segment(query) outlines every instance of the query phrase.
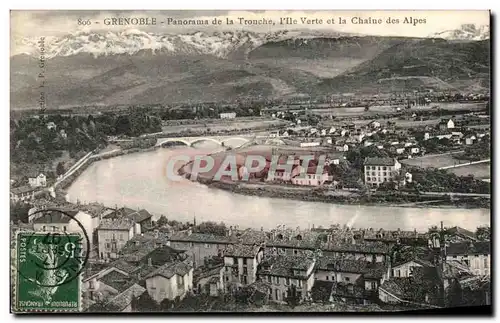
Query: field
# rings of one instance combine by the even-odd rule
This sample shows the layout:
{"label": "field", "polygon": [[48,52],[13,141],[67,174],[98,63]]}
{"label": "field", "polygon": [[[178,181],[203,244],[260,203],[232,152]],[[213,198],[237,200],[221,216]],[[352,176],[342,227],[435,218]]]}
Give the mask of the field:
{"label": "field", "polygon": [[422,167],[423,168],[431,168],[429,167],[439,168],[449,166],[460,163],[459,159],[454,158],[452,153],[446,153],[448,154],[429,155],[421,157],[409,159],[402,160],[401,163],[406,165]]}
{"label": "field", "polygon": [[189,131],[194,134],[198,134],[208,132],[215,133],[213,132],[236,131],[253,130],[264,129],[286,125],[285,121],[277,119],[259,120],[253,120],[245,118],[241,119],[237,118],[230,121],[224,120],[209,123],[201,121],[199,123],[191,124],[169,125],[162,125],[162,132],[166,134],[173,133],[179,133]]}
{"label": "field", "polygon": [[458,176],[463,176],[472,175],[476,178],[481,179],[487,179],[491,177],[490,163],[480,163],[482,164],[477,164],[459,167],[448,169],[448,171],[453,173],[457,175]]}

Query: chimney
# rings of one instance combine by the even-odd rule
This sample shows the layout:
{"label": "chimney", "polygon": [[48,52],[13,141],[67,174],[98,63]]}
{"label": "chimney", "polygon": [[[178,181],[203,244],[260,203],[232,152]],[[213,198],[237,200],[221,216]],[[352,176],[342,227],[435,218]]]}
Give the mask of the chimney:
{"label": "chimney", "polygon": [[152,259],[150,258],[148,258],[148,266],[151,267],[152,267]]}

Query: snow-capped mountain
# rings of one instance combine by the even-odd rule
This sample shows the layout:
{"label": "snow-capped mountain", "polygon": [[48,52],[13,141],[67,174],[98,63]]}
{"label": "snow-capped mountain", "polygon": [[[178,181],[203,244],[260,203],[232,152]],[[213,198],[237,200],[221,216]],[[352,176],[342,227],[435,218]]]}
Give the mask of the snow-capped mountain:
{"label": "snow-capped mountain", "polygon": [[448,30],[433,34],[431,37],[436,37],[445,39],[450,40],[460,40],[477,41],[482,40],[489,39],[490,30],[488,25],[463,24],[459,29]]}
{"label": "snow-capped mountain", "polygon": [[[207,54],[221,58],[225,58],[232,53],[242,49],[246,53],[259,46],[271,41],[278,41],[296,37],[311,37],[311,35],[305,35],[300,31],[280,31],[269,33],[258,33],[245,31],[215,32],[211,34],[203,32],[197,32],[189,34],[156,34],[133,29],[120,32],[107,32],[103,34],[92,32],[81,32],[60,37],[46,37],[44,41],[45,56],[49,59],[58,56],[69,56],[81,53],[88,53],[97,56],[120,54],[135,54],[140,51],[146,50],[155,53],[159,52],[177,54]],[[38,55],[40,50],[39,39],[22,38],[16,41],[17,52],[32,55]]]}

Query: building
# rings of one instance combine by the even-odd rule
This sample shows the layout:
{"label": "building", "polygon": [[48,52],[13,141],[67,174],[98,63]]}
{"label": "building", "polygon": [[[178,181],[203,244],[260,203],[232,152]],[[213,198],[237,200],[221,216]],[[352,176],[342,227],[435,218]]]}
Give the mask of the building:
{"label": "building", "polygon": [[391,277],[410,277],[415,268],[420,267],[428,267],[426,268],[434,267],[434,265],[428,261],[422,259],[416,258],[414,259],[409,260],[399,263],[395,264],[392,266]]}
{"label": "building", "polygon": [[453,119],[447,119],[449,120],[443,119],[445,120],[441,120],[438,125],[439,130],[444,131],[446,130],[455,128],[455,121],[454,123]]}
{"label": "building", "polygon": [[84,238],[84,242],[87,238],[90,246],[93,247],[93,233],[94,229],[91,215],[85,212],[77,210],[62,210],[63,212],[49,210],[35,213],[34,217],[31,217],[34,231],[68,233],[80,233]]}
{"label": "building", "polygon": [[193,284],[195,293],[199,294],[203,294],[211,296],[218,296],[222,293],[220,292],[225,290],[224,279],[224,263],[219,263],[214,265],[206,263],[204,266],[199,267],[194,270],[193,277]]}
{"label": "building", "polygon": [[193,268],[190,264],[183,262],[176,262],[172,263],[167,263],[158,268],[146,276],[145,277],[146,288],[149,295],[152,299],[158,303],[160,303],[165,299],[172,301],[178,299],[183,299],[187,294],[187,293],[193,289]]}
{"label": "building", "polygon": [[382,127],[381,126],[380,122],[374,120],[374,121],[371,122],[367,125],[370,127],[374,129],[378,128]]}
{"label": "building", "polygon": [[31,177],[28,179],[29,183],[30,186],[34,188],[39,187],[46,187],[47,183],[46,182],[46,177],[42,172],[35,177]]}
{"label": "building", "polygon": [[12,188],[10,192],[10,200],[14,202],[23,201],[28,201],[33,199],[36,191],[37,191],[37,188],[34,188],[28,185],[27,185],[19,187],[13,188]]}
{"label": "building", "polygon": [[120,251],[130,239],[132,239],[138,230],[140,230],[139,225],[127,218],[122,218],[118,219],[102,219],[98,228],[97,227],[98,247],[99,258],[104,260],[117,259]]}
{"label": "building", "polygon": [[443,294],[442,285],[435,267],[418,267],[414,269],[413,274],[409,277],[395,277],[385,280],[379,288],[378,295],[381,301],[388,304],[395,304],[409,306],[412,308],[438,308],[442,306],[443,302]]}
{"label": "building", "polygon": [[389,158],[367,157],[364,162],[364,167],[365,181],[366,185],[374,187],[378,187],[382,183],[394,180],[399,173],[401,168],[401,164],[397,160],[393,158]]}
{"label": "building", "polygon": [[191,229],[186,231],[175,234],[170,237],[170,246],[176,249],[186,251],[193,256],[195,268],[204,264],[204,258],[210,258],[214,256],[222,256],[223,252],[227,247],[228,245],[237,242],[229,236],[221,236],[212,234],[200,233],[193,233]]}
{"label": "building", "polygon": [[228,113],[220,113],[220,119],[232,119],[236,118],[236,113],[234,112],[230,112]]}
{"label": "building", "polygon": [[140,230],[135,234],[138,234],[152,227],[152,216],[149,212],[144,209],[136,210],[131,209],[126,207],[122,207],[122,208],[114,210],[110,210],[105,214],[103,216],[104,219],[115,219],[124,217],[128,218],[139,225]]}
{"label": "building", "polygon": [[476,275],[484,275],[489,276],[491,271],[491,245],[490,241],[481,241],[479,242],[467,242],[451,243],[445,248],[446,256],[446,260],[449,261],[455,260],[463,263],[467,265],[472,273]]}
{"label": "building", "polygon": [[268,291],[269,299],[275,302],[285,302],[293,290],[295,290],[295,295],[300,302],[311,298],[311,292],[314,282],[314,270],[316,262],[314,258],[306,255],[289,256],[277,255],[273,255],[263,260],[259,268],[258,275],[260,280],[266,282],[271,285]]}
{"label": "building", "polygon": [[82,288],[84,296],[84,309],[88,308],[90,312],[132,312],[132,300],[139,296],[147,290],[138,284],[126,273],[113,267],[102,270],[89,277],[84,278]]}
{"label": "building", "polygon": [[234,289],[254,283],[257,278],[257,274],[258,266],[262,260],[264,252],[264,248],[259,245],[249,245],[237,244],[228,246],[226,250],[223,251],[224,261],[224,282],[227,290]]}
{"label": "building", "polygon": [[318,170],[316,166],[308,167],[307,170],[302,174],[301,172],[303,171],[303,167],[299,166],[293,170],[291,181],[293,185],[312,186],[322,186],[325,182],[329,180],[328,172],[328,168],[324,167],[322,171],[318,174]]}

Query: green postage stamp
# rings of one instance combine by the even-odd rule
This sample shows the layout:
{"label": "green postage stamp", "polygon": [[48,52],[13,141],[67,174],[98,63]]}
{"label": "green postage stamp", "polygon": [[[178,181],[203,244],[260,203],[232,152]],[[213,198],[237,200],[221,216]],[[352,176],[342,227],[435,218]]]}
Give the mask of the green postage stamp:
{"label": "green postage stamp", "polygon": [[14,312],[50,312],[79,311],[81,307],[81,274],[85,261],[82,245],[82,235],[75,233],[41,232],[19,232],[16,236],[16,255]]}

